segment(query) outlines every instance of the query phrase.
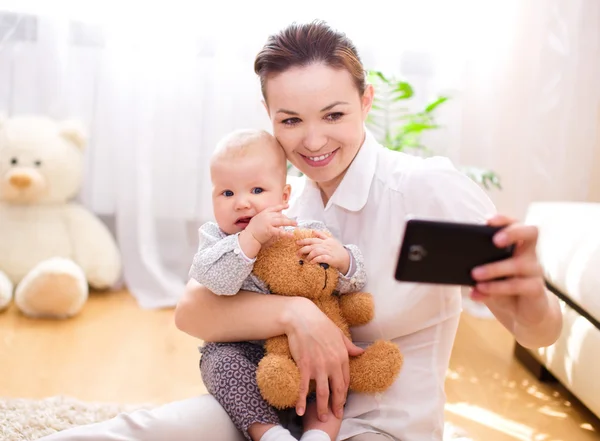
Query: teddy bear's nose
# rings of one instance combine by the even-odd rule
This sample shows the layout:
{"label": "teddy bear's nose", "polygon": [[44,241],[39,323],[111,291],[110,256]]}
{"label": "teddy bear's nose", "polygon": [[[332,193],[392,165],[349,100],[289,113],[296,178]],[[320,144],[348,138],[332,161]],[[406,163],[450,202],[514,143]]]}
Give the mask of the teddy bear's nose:
{"label": "teddy bear's nose", "polygon": [[30,177],[26,175],[19,174],[15,174],[10,177],[9,181],[12,186],[22,189],[26,188],[30,186],[32,181]]}
{"label": "teddy bear's nose", "polygon": [[325,263],[320,263],[319,265],[326,270],[329,268],[329,264]]}

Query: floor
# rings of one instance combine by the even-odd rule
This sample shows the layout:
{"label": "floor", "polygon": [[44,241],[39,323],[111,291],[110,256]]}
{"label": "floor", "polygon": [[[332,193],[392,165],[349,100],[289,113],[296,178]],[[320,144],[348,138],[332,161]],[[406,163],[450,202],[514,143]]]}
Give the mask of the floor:
{"label": "floor", "polygon": [[[172,319],[172,310],[142,311],[126,291],[107,294],[93,294],[83,312],[76,318],[59,322],[28,319],[19,314],[14,307],[0,314],[0,396],[38,398],[61,394],[84,400],[132,403],[160,403],[187,397],[205,392],[199,377],[197,341],[175,329]],[[475,318],[465,314],[462,319],[447,378],[447,401],[446,412],[448,421],[466,430],[475,441],[491,441],[528,440],[543,441],[577,441],[600,440],[594,419],[556,385],[540,384],[512,357],[512,341],[509,334],[495,321]]]}

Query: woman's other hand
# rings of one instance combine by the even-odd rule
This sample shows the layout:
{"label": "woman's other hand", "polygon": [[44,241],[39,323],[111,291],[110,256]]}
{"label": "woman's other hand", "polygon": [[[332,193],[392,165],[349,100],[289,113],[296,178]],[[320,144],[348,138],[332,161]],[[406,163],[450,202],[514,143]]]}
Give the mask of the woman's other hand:
{"label": "woman's other hand", "polygon": [[285,321],[286,331],[292,356],[300,370],[301,380],[300,397],[296,407],[297,415],[303,415],[306,408],[306,397],[308,393],[310,380],[314,379],[316,383],[317,411],[320,419],[326,422],[330,395],[332,412],[341,419],[349,385],[349,356],[356,356],[365,351],[354,345],[330,319],[310,300],[298,298],[299,302],[295,303],[286,316]]}
{"label": "woman's other hand", "polygon": [[[489,225],[505,227],[494,236],[495,243],[499,248],[515,244],[515,251],[513,257],[497,262],[481,266],[473,270],[472,276],[477,282],[471,294],[473,300],[484,302],[496,316],[517,338],[523,345],[535,347],[552,344],[558,337],[563,322],[557,300],[546,291],[542,268],[538,260],[536,250],[539,230],[535,226],[525,225],[505,216],[497,215],[487,221]],[[504,280],[493,280],[501,277]]]}

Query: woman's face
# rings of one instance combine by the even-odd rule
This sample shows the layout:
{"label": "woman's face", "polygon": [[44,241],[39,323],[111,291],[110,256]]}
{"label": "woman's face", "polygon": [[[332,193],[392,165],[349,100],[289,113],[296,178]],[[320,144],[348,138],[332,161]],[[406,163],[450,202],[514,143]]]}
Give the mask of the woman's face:
{"label": "woman's face", "polygon": [[303,67],[295,67],[268,79],[266,86],[266,107],[273,125],[273,132],[285,151],[290,162],[310,179],[316,182],[323,189],[334,191],[364,141],[364,122],[371,107],[374,91],[370,85],[361,97],[350,73],[344,69],[334,69],[326,65],[319,63]]}

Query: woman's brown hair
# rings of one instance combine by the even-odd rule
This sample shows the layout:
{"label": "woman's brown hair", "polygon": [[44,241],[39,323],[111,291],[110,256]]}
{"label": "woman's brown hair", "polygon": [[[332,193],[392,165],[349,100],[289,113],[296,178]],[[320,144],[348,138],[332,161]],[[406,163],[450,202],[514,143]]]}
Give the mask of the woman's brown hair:
{"label": "woman's brown hair", "polygon": [[260,78],[262,94],[266,101],[266,82],[269,76],[281,73],[293,67],[301,67],[316,63],[323,63],[335,69],[346,69],[352,76],[360,95],[364,93],[366,86],[366,77],[364,68],[354,45],[346,35],[331,28],[325,22],[317,20],[306,24],[298,24],[294,23],[276,34],[270,36],[260,52],[256,55],[254,67],[255,72]]}

